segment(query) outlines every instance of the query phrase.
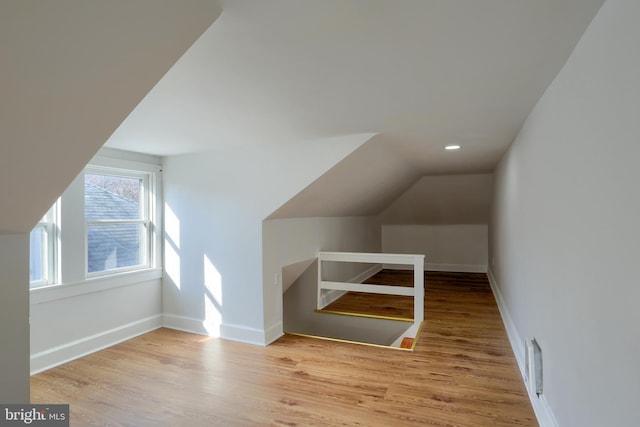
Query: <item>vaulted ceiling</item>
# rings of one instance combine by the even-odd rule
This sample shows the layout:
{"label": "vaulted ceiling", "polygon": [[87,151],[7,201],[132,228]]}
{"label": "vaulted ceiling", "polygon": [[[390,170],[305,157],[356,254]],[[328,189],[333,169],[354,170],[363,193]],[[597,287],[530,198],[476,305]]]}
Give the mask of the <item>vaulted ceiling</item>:
{"label": "vaulted ceiling", "polygon": [[[288,0],[155,0],[87,2],[83,0],[9,0],[0,2],[0,108],[0,200],[0,232],[27,232],[103,143],[114,148],[164,155],[288,143],[352,134],[376,134],[372,143],[355,154],[384,166],[384,174],[394,181],[373,200],[361,200],[351,211],[373,212],[420,175],[490,172],[541,95],[558,72],[603,0],[322,0],[310,1]],[[317,185],[300,196],[308,199],[325,190]],[[443,145],[455,143],[463,146],[458,153],[444,152]],[[300,203],[286,206],[282,215],[297,214]],[[335,167],[331,172],[345,175],[344,167]]]}
{"label": "vaulted ceiling", "polygon": [[[490,172],[507,146],[511,143],[529,112],[565,62],[576,43],[604,0],[400,0],[333,0],[311,1],[287,0],[223,0],[221,16],[161,80],[115,132],[107,144],[112,147],[163,155],[288,142],[295,143],[315,138],[366,132],[375,133],[422,174]],[[443,151],[445,144],[458,144],[463,147],[457,154]]]}

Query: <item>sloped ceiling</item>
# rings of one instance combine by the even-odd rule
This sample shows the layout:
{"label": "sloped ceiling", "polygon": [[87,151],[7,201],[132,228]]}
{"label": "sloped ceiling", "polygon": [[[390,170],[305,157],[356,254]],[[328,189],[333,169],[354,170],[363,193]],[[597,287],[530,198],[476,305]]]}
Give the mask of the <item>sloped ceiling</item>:
{"label": "sloped ceiling", "polygon": [[384,209],[380,214],[381,224],[430,224],[434,225],[455,224],[487,224],[490,218],[493,184],[493,174],[473,174],[463,175],[423,176],[412,186]]}
{"label": "sloped ceiling", "polygon": [[0,198],[0,233],[23,232],[30,230],[38,220],[137,104],[189,47],[220,14],[220,4],[210,0],[116,0],[102,1],[68,0],[45,1],[37,0],[3,0],[0,4]]}
{"label": "sloped ceiling", "polygon": [[[333,0],[311,1],[287,0],[225,0],[222,15],[184,55],[115,132],[107,144],[112,147],[166,156],[184,153],[303,141],[346,134],[374,133],[379,135],[271,216],[300,216],[353,215],[374,212],[422,175],[490,173],[541,95],[556,75],[604,0],[403,0]],[[463,148],[454,154],[443,149],[446,144],[460,144]]]}
{"label": "sloped ceiling", "polygon": [[382,135],[376,135],[341,161],[270,215],[267,219],[316,216],[327,217],[376,215],[392,201],[419,178],[421,172],[410,161],[394,151],[391,143]]}
{"label": "sloped ceiling", "polygon": [[[508,144],[512,141],[528,113],[557,73],[604,0],[401,0],[333,0],[311,1],[287,0],[224,0],[222,15],[181,59],[125,121],[109,141],[109,146],[160,155],[169,155],[247,145],[304,141],[329,136],[372,132],[384,135],[398,152],[402,152],[428,174],[491,171]],[[455,157],[443,151],[443,145],[457,142],[464,147]]]}

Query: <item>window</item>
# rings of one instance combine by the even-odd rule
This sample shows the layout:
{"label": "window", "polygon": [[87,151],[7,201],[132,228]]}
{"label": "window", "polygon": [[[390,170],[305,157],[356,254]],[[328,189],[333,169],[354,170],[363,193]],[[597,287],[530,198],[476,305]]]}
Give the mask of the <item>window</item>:
{"label": "window", "polygon": [[39,287],[54,284],[57,276],[57,225],[57,212],[58,202],[56,202],[38,223],[30,233],[30,284],[31,288]]}
{"label": "window", "polygon": [[162,224],[162,174],[161,159],[154,156],[107,149],[102,149],[91,161],[88,166],[71,181],[54,206],[42,219],[31,232],[30,274],[32,303],[50,301],[162,278],[161,240],[158,235],[158,224]]}
{"label": "window", "polygon": [[153,257],[151,252],[152,230],[151,214],[150,210],[153,180],[152,174],[106,168],[88,167],[84,175],[84,207],[86,227],[87,275],[94,276],[151,267]]}

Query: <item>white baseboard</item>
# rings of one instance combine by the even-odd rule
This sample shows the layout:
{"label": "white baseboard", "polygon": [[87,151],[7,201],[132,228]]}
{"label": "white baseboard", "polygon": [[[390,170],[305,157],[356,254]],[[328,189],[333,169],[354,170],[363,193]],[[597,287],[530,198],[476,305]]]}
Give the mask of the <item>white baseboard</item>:
{"label": "white baseboard", "polygon": [[[542,395],[539,397],[530,395],[538,422],[541,427],[558,427],[559,425],[544,395]],[[533,403],[534,399],[538,401],[538,403]]]}
{"label": "white baseboard", "polygon": [[[354,277],[344,282],[349,283],[361,283],[365,280],[379,272],[383,270],[383,264],[375,264],[365,270]],[[332,303],[347,293],[347,291],[335,290],[329,290],[323,292],[321,299],[322,308]]]}
{"label": "white baseboard", "polygon": [[220,327],[220,337],[224,339],[262,346],[266,345],[265,331],[260,329],[252,328],[241,325],[225,324],[223,323]]}
{"label": "white baseboard", "polygon": [[530,391],[526,386],[525,371],[525,351],[524,342],[521,337],[510,314],[491,269],[487,269],[487,274],[492,291],[494,295],[512,348],[533,408],[540,427],[558,427],[558,424],[549,405],[544,395],[538,396]]}
{"label": "white baseboard", "polygon": [[280,321],[268,328],[265,332],[265,345],[268,345],[275,341],[284,335],[283,330],[283,323],[284,322]]}
{"label": "white baseboard", "polygon": [[[424,263],[424,270],[427,271],[457,272],[483,273],[487,273],[487,265],[463,264],[455,264],[433,263]],[[413,268],[407,265],[393,264],[384,264],[384,269],[401,270],[410,270]]]}
{"label": "white baseboard", "polygon": [[521,338],[518,332],[507,308],[496,281],[490,269],[487,273],[488,279],[499,309],[508,337],[520,370],[524,375],[525,369],[524,360],[525,362],[525,353],[524,342]]}
{"label": "white baseboard", "polygon": [[[162,326],[167,328],[201,335],[212,336],[205,326],[203,320],[189,317],[170,314],[162,314]],[[219,332],[217,335],[213,334],[215,336],[219,336]]]}
{"label": "white baseboard", "polygon": [[468,264],[447,264],[429,263],[425,263],[425,270],[428,271],[456,272],[487,273],[487,265],[485,264],[480,265]]}
{"label": "white baseboard", "polygon": [[257,345],[264,346],[280,338],[283,334],[283,330],[282,321],[271,326],[265,331],[238,325],[222,324],[218,326],[208,325],[203,320],[184,316],[169,314],[162,314],[162,326],[171,329],[208,336]]}
{"label": "white baseboard", "polygon": [[30,360],[31,366],[30,370],[32,375],[103,349],[159,328],[162,326],[162,322],[161,315],[156,315],[143,319],[115,328],[96,334],[66,343],[31,355]]}

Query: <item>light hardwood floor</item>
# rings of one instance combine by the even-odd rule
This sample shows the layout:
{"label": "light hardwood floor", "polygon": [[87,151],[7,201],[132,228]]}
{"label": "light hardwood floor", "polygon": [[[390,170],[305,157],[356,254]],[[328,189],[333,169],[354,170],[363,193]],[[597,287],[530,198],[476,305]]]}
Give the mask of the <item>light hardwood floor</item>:
{"label": "light hardwood floor", "polygon": [[[369,347],[288,335],[265,348],[164,329],[158,330],[33,376],[31,382],[32,403],[70,403],[72,426],[108,425],[117,426],[336,426],[352,425],[367,426],[533,426],[537,425],[494,300],[484,275],[428,273],[426,277],[426,319],[414,352]],[[403,281],[403,272],[382,272]]]}

